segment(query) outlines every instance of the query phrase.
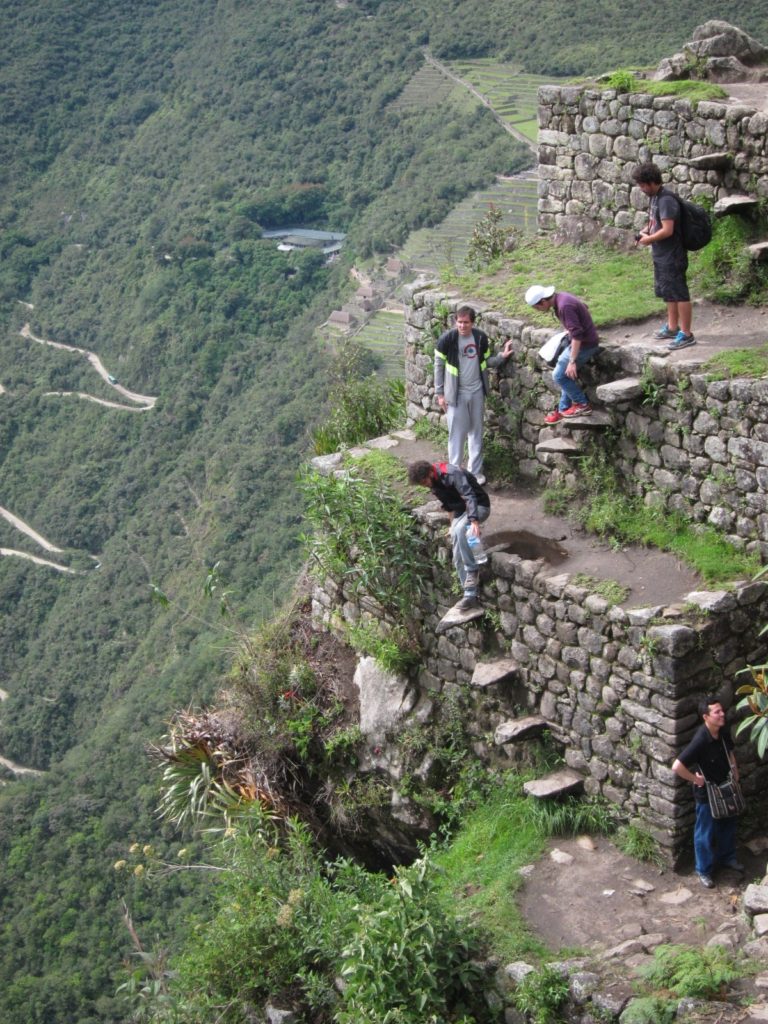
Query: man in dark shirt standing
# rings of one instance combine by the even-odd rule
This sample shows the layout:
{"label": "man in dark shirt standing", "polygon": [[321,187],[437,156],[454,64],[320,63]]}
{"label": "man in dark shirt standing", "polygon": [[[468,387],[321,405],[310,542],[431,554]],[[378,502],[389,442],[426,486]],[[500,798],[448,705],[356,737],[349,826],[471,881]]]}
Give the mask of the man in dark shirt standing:
{"label": "man in dark shirt standing", "polygon": [[725,724],[725,712],[718,697],[705,697],[698,703],[698,712],[704,721],[672,766],[672,770],[680,777],[692,783],[696,810],[694,834],[695,869],[702,885],[707,888],[714,888],[712,873],[720,865],[742,873],[744,869],[736,857],[735,846],[737,818],[713,819],[708,802],[705,782],[723,783],[730,773],[738,780],[738,769],[734,753],[734,745],[728,728]]}
{"label": "man in dark shirt standing", "polygon": [[480,607],[478,599],[479,569],[467,540],[467,530],[476,538],[481,536],[480,525],[490,514],[490,498],[472,473],[447,463],[432,463],[421,460],[408,465],[408,479],[411,484],[429,488],[450,516],[453,559],[463,590],[463,597],[458,606],[461,611],[469,611]]}
{"label": "man in dark shirt standing", "polygon": [[636,236],[636,245],[652,247],[655,295],[667,303],[667,322],[653,335],[658,339],[669,339],[668,348],[673,351],[695,345],[695,339],[691,330],[692,318],[692,306],[686,279],[688,259],[682,236],[680,204],[675,194],[664,189],[660,170],[654,163],[648,162],[638,166],[633,172],[632,179],[650,200],[648,226]]}

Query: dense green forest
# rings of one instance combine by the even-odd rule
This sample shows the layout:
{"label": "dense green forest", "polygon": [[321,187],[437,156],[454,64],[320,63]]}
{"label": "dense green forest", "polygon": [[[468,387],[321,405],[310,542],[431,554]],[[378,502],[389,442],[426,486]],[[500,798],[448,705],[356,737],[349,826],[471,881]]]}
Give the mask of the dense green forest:
{"label": "dense green forest", "polygon": [[[133,841],[154,842],[159,857],[176,855],[177,838],[156,823],[157,778],[144,752],[175,708],[208,701],[230,663],[238,631],[268,616],[290,588],[301,558],[296,473],[327,394],[331,355],[316,343],[314,328],[350,289],[347,272],[353,259],[393,251],[414,228],[439,221],[459,199],[494,176],[523,168],[531,159],[479,105],[446,103],[423,112],[389,106],[421,63],[424,45],[445,58],[498,55],[539,73],[581,73],[654,60],[677,49],[696,24],[717,14],[714,3],[685,0],[674,9],[582,0],[568,8],[525,0],[352,0],[348,3],[174,0],[31,0],[23,5],[0,0],[6,60],[0,70],[0,303],[3,345],[0,360],[0,505],[63,551],[49,557],[35,540],[0,518],[0,544],[77,570],[67,575],[16,556],[0,558],[0,716],[0,754],[46,774],[8,782],[0,794],[0,1018],[7,1024],[121,1021],[126,1011],[115,992],[131,942],[119,909],[124,894],[140,935],[173,943],[205,900],[206,880],[195,874],[173,874],[159,897],[111,868]],[[285,223],[348,232],[342,260],[329,266],[317,252],[281,253],[260,232]],[[80,354],[21,336],[26,321],[34,337],[95,352],[122,388],[158,399],[151,408],[136,409]],[[739,1],[728,18],[759,38],[768,39],[768,16]],[[219,613],[222,586],[238,621]],[[125,406],[120,410],[78,397],[78,392]],[[214,564],[220,575],[206,598],[205,583]],[[152,600],[153,585],[169,597],[167,607]]]}

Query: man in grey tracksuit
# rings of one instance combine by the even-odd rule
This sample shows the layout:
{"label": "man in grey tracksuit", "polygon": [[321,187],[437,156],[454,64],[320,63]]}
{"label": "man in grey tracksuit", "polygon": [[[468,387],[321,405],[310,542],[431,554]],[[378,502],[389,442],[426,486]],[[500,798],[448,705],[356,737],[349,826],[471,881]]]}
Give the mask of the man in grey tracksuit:
{"label": "man in grey tracksuit", "polygon": [[511,357],[513,347],[511,339],[507,340],[500,354],[493,357],[488,356],[489,340],[484,331],[474,327],[475,312],[470,306],[462,306],[456,312],[456,327],[443,332],[435,345],[434,380],[436,398],[441,410],[448,415],[448,462],[458,467],[463,464],[465,443],[468,449],[467,470],[473,474],[481,485],[485,484],[482,453],[484,398],[488,391],[487,369],[501,366]]}

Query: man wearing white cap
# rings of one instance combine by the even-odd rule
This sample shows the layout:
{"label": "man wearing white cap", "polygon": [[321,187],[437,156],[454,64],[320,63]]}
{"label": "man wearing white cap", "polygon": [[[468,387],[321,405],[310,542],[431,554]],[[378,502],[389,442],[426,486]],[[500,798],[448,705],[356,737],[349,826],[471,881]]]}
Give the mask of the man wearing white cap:
{"label": "man wearing white cap", "polygon": [[599,344],[597,332],[587,306],[583,301],[566,292],[556,292],[554,286],[531,285],[526,292],[525,300],[528,305],[542,312],[552,310],[569,336],[569,343],[558,359],[553,372],[553,381],[562,389],[558,408],[545,417],[545,422],[552,424],[563,418],[588,415],[592,413],[592,407],[578,382],[578,369],[598,352]]}

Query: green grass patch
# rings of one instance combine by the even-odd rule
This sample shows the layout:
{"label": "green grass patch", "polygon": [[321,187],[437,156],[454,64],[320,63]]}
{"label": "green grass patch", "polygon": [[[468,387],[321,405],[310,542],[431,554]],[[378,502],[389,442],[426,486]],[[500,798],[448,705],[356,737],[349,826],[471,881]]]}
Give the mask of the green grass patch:
{"label": "green grass patch", "polygon": [[739,578],[752,578],[760,569],[759,559],[734,547],[712,527],[692,524],[681,515],[656,507],[646,506],[640,498],[629,496],[622,491],[606,454],[582,458],[578,483],[574,486],[556,485],[544,493],[544,510],[553,514],[568,514],[588,531],[621,544],[633,544],[652,547],[675,554],[709,584],[725,584]]}
{"label": "green grass patch", "polygon": [[530,934],[517,906],[516,894],[523,880],[518,869],[540,858],[549,836],[612,831],[614,825],[611,813],[602,801],[573,798],[562,801],[544,802],[524,797],[522,787],[526,777],[518,774],[510,777],[493,789],[483,804],[467,814],[460,830],[453,838],[450,846],[435,853],[435,862],[442,870],[439,882],[450,905],[462,904],[488,939],[494,953],[508,961],[525,957],[546,959],[548,953],[542,943]]}
{"label": "green grass patch", "polygon": [[696,79],[690,79],[671,81],[654,81],[638,77],[634,74],[632,69],[619,69],[610,75],[599,80],[599,87],[604,88],[613,88],[622,93],[636,93],[657,96],[673,96],[689,100],[694,105],[701,101],[723,99],[727,98],[727,93],[720,85]]}
{"label": "green grass patch", "polygon": [[737,349],[717,354],[706,361],[703,367],[710,380],[716,380],[747,377],[752,378],[760,378],[768,376],[768,342],[756,349]]}
{"label": "green grass patch", "polygon": [[661,867],[664,863],[657,841],[646,831],[634,825],[630,824],[619,828],[615,841],[616,845],[623,853],[640,861],[654,864]]}
{"label": "green grass patch", "polygon": [[484,804],[468,815],[463,827],[449,848],[434,855],[436,863],[444,871],[439,880],[449,903],[461,902],[475,917],[489,937],[494,951],[508,961],[525,956],[546,957],[546,948],[531,935],[516,903],[516,894],[523,880],[518,872],[521,867],[538,859],[544,851],[546,838],[533,820],[528,800],[522,793],[522,781],[518,778],[499,787]]}
{"label": "green grass patch", "polygon": [[419,440],[424,440],[444,448],[447,443],[447,432],[446,428],[424,418],[415,422],[412,428],[414,433]]}
{"label": "green grass patch", "polygon": [[540,327],[552,327],[555,321],[551,313],[537,313],[524,302],[525,291],[533,283],[554,284],[557,289],[573,293],[586,301],[597,326],[630,320],[639,320],[658,312],[660,302],[653,295],[651,262],[643,252],[617,252],[597,243],[586,245],[553,245],[551,239],[537,238],[525,241],[501,260],[498,271],[492,275],[482,274],[444,275],[445,283],[458,287],[462,292],[490,302],[510,316],[522,318]]}
{"label": "green grass patch", "polygon": [[587,574],[576,574],[572,580],[575,585],[586,588],[600,596],[610,604],[615,605],[621,604],[628,596],[630,589],[611,579],[601,580]]}

